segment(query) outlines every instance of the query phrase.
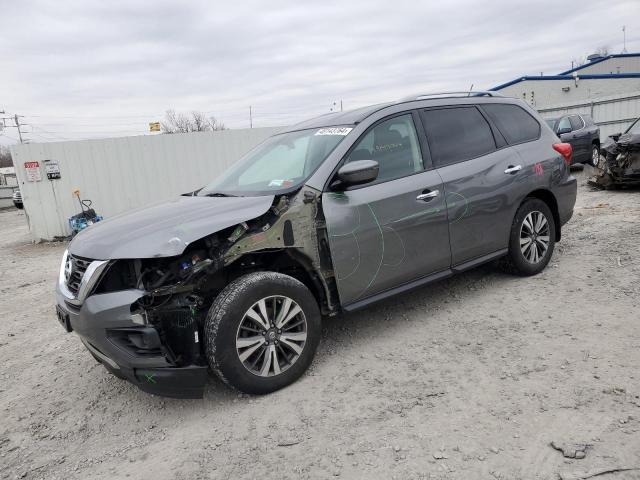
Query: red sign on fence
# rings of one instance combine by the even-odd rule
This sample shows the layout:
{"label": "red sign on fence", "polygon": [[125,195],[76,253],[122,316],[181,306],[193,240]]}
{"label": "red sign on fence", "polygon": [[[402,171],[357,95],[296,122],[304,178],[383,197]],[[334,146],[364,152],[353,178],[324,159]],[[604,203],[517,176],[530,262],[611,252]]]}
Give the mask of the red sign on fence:
{"label": "red sign on fence", "polygon": [[24,164],[26,172],[27,181],[31,182],[40,181],[42,180],[39,162],[34,161],[32,162],[25,162]]}

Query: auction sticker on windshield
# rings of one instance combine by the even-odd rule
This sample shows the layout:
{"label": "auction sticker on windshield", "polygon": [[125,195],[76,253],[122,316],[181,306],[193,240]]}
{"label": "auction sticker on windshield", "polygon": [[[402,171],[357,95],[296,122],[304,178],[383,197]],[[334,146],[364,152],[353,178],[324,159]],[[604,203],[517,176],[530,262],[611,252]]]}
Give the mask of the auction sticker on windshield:
{"label": "auction sticker on windshield", "polygon": [[319,130],[315,133],[316,137],[318,135],[336,135],[345,136],[353,129],[350,127],[332,127],[328,128],[323,128]]}

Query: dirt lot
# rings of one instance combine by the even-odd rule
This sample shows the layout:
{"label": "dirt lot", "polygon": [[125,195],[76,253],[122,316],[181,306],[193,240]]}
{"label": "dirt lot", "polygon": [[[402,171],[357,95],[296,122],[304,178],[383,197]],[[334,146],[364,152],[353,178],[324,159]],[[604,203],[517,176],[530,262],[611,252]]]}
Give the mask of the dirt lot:
{"label": "dirt lot", "polygon": [[[291,387],[265,397],[239,396],[212,378],[203,400],[174,400],[151,396],[112,376],[96,363],[73,334],[65,334],[53,315],[53,289],[64,244],[30,244],[23,211],[10,210],[0,215],[0,478],[87,479],[138,478],[167,479],[238,478],[352,478],[523,479],[582,478],[605,470],[640,468],[640,192],[593,192],[584,185],[584,175],[578,171],[580,187],[577,210],[547,270],[534,278],[514,278],[487,266],[386,302],[357,313],[325,321],[319,352],[309,372]],[[587,444],[584,459],[568,459],[550,446],[550,442]],[[604,479],[640,478],[640,469],[597,476]]]}

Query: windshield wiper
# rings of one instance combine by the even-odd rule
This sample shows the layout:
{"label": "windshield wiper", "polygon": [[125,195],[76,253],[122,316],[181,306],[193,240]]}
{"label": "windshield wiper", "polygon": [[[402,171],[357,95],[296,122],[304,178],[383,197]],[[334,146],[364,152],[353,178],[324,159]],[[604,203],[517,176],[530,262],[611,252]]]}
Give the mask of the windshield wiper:
{"label": "windshield wiper", "polygon": [[234,195],[223,193],[216,192],[214,193],[209,193],[204,196],[211,197],[236,197],[236,195]]}

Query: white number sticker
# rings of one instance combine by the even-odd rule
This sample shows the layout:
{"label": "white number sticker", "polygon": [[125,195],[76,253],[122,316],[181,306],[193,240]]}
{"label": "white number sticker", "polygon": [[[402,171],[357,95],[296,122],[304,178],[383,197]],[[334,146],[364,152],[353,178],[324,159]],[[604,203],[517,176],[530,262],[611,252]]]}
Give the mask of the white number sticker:
{"label": "white number sticker", "polygon": [[314,134],[316,135],[334,135],[345,136],[353,129],[350,127],[331,127],[329,128],[323,128],[319,130]]}

